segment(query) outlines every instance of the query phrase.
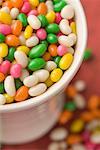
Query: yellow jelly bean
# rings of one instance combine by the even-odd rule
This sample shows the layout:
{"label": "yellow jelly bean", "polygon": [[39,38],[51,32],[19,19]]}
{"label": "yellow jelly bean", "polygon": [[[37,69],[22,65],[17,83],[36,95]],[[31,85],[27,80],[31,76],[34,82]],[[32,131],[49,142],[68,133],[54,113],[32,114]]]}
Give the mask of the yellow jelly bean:
{"label": "yellow jelly bean", "polygon": [[70,26],[72,30],[72,32],[76,34],[76,23],[74,22],[73,21],[70,25]]}
{"label": "yellow jelly bean", "polygon": [[59,81],[63,74],[63,71],[59,68],[57,68],[52,71],[50,76],[51,80],[51,81],[55,82]]}
{"label": "yellow jelly bean", "polygon": [[70,128],[71,132],[78,133],[82,131],[84,127],[84,123],[83,120],[79,119],[78,119],[74,121],[73,121]]}
{"label": "yellow jelly bean", "polygon": [[7,56],[8,54],[8,46],[4,43],[0,43],[0,57],[3,58]]}
{"label": "yellow jelly bean", "polygon": [[12,97],[7,94],[3,94],[6,99],[6,103],[9,103],[7,104],[14,102],[14,97]]}
{"label": "yellow jelly bean", "polygon": [[26,46],[22,45],[24,46],[20,46],[16,48],[18,49],[16,50],[21,51],[25,53],[28,54],[30,49]]}
{"label": "yellow jelly bean", "polygon": [[45,83],[47,86],[48,87],[52,86],[54,82],[52,81],[50,77],[45,81]]}
{"label": "yellow jelly bean", "polygon": [[60,61],[59,66],[62,70],[65,70],[69,68],[73,61],[73,55],[70,53],[65,54],[63,57],[62,57]]}
{"label": "yellow jelly bean", "polygon": [[31,37],[32,35],[33,30],[31,26],[29,25],[28,25],[25,30],[24,35],[25,38],[27,39]]}
{"label": "yellow jelly bean", "polygon": [[39,0],[29,0],[30,4],[34,7],[37,7],[39,4]]}
{"label": "yellow jelly bean", "polygon": [[0,22],[4,23],[5,24],[11,24],[12,20],[10,15],[8,13],[1,11],[0,12]]}
{"label": "yellow jelly bean", "polygon": [[54,11],[49,11],[51,12],[47,13],[46,17],[49,23],[53,23],[55,20],[56,15]]}

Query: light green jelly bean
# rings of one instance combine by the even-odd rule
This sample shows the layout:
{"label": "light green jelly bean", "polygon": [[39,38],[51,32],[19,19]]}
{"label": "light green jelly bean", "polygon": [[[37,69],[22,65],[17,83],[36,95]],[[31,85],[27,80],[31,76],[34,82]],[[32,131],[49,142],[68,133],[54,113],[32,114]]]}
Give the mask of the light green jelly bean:
{"label": "light green jelly bean", "polygon": [[60,31],[59,26],[55,23],[51,23],[53,24],[49,24],[46,29],[47,33],[58,33]]}
{"label": "light green jelly bean", "polygon": [[4,59],[11,61],[11,63],[14,59],[14,54],[16,49],[14,48],[16,47],[10,47],[8,53],[7,57]]}
{"label": "light green jelly bean", "polygon": [[55,4],[54,6],[54,10],[55,12],[59,12],[63,9],[64,5],[65,7],[67,3],[63,0],[61,0],[61,1]]}
{"label": "light green jelly bean", "polygon": [[27,21],[27,17],[24,13],[20,13],[17,18],[17,19],[21,21],[24,27],[26,27],[28,23]]}
{"label": "light green jelly bean", "polygon": [[40,20],[42,28],[43,27],[44,27],[48,25],[48,23],[47,18],[43,15],[39,15],[38,18]]}
{"label": "light green jelly bean", "polygon": [[58,41],[58,39],[56,35],[51,33],[49,35],[48,33],[47,40],[48,42],[52,44],[59,42]]}

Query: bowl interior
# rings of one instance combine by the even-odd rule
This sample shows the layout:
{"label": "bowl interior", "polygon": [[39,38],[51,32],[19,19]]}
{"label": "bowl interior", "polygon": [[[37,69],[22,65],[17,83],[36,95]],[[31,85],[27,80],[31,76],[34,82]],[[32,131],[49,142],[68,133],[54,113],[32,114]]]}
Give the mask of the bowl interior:
{"label": "bowl interior", "polygon": [[78,70],[82,62],[83,58],[83,56],[87,40],[87,29],[86,20],[82,6],[79,0],[66,0],[73,6],[75,10],[76,22],[77,26],[77,30],[78,40],[76,46],[76,50],[74,58],[74,60],[71,66],[64,74],[60,81],[55,84],[51,87],[43,94],[37,97],[33,98],[30,99],[22,102],[16,103],[0,106],[0,112],[7,112],[23,110],[24,109],[38,105],[45,102],[45,101],[50,100],[50,97],[51,99],[53,95],[54,96],[64,89],[69,83],[72,79]]}

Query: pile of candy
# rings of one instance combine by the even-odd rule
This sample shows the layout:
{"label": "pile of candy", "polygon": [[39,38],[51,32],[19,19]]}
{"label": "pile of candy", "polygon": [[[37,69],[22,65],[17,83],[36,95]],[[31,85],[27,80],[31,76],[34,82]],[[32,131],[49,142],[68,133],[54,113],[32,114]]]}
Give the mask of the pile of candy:
{"label": "pile of candy", "polygon": [[59,127],[55,128],[50,134],[50,138],[52,142],[50,144],[48,147],[48,150],[100,150],[100,96],[94,95],[92,95],[87,102],[85,98],[81,93],[84,89],[85,91],[86,86],[85,82],[81,80],[77,81],[73,84],[69,85],[65,92],[67,95],[67,102],[65,103],[64,110],[61,115],[59,119]]}
{"label": "pile of candy", "polygon": [[74,18],[75,15],[74,8],[64,0],[0,0],[0,60],[0,105],[7,104],[15,102],[23,101],[31,97],[34,97],[40,95],[46,91],[52,85],[60,80],[65,70],[67,70],[71,65],[73,61],[74,57],[74,51],[75,51],[74,47],[77,41],[76,30],[76,26]]}

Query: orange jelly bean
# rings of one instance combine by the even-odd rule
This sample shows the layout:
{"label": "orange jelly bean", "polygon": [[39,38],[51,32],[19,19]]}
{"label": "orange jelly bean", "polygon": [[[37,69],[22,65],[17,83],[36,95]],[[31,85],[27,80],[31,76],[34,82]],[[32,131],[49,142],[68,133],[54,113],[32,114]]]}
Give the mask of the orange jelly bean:
{"label": "orange jelly bean", "polygon": [[9,9],[12,9],[13,6],[11,1],[6,1],[3,3],[3,7],[7,6]]}
{"label": "orange jelly bean", "polygon": [[51,56],[49,52],[45,52],[44,56],[43,54],[43,58],[45,61],[49,61],[51,58]]}
{"label": "orange jelly bean", "polygon": [[99,107],[100,99],[98,96],[94,95],[93,97],[92,95],[88,101],[88,108],[91,110],[97,109]]}
{"label": "orange jelly bean", "polygon": [[67,95],[68,96],[72,98],[77,94],[77,92],[74,86],[73,85],[69,85],[67,89],[66,88],[65,92]]}
{"label": "orange jelly bean", "polygon": [[99,118],[100,120],[100,109],[94,109],[96,110],[92,111],[92,113],[95,118]]}
{"label": "orange jelly bean", "polygon": [[23,86],[21,87],[17,90],[17,92],[15,97],[15,101],[20,102],[18,101],[23,101],[27,99],[29,95],[28,94],[28,89],[29,91],[28,87],[24,86]]}
{"label": "orange jelly bean", "polygon": [[59,123],[61,124],[65,124],[66,123],[71,119],[73,114],[71,113],[73,112],[68,111],[64,111],[61,115],[59,119]]}
{"label": "orange jelly bean", "polygon": [[16,46],[20,45],[20,43],[19,38],[14,35],[9,34],[11,35],[6,36],[6,42],[5,40],[6,44],[8,44],[10,46]]}
{"label": "orange jelly bean", "polygon": [[80,142],[82,142],[82,138],[81,135],[73,134],[69,135],[69,137],[67,139],[67,144],[72,145],[72,144],[76,144]]}
{"label": "orange jelly bean", "polygon": [[1,82],[5,79],[5,75],[4,74],[0,72],[0,82]]}
{"label": "orange jelly bean", "polygon": [[13,23],[12,28],[12,33],[17,36],[19,36],[22,30],[22,22],[18,20],[17,20]]}
{"label": "orange jelly bean", "polygon": [[93,116],[92,112],[91,112],[86,111],[81,114],[81,119],[82,119],[86,122],[92,121],[94,118],[94,114]]}
{"label": "orange jelly bean", "polygon": [[21,8],[23,4],[23,0],[11,0],[13,5],[13,7],[20,8]]}
{"label": "orange jelly bean", "polygon": [[51,44],[48,48],[48,50],[50,54],[50,55],[54,57],[55,56],[57,56],[57,45],[53,44]]}
{"label": "orange jelly bean", "polygon": [[46,15],[47,11],[47,7],[45,3],[43,2],[41,3],[40,3],[37,9],[39,14],[41,14]]}

